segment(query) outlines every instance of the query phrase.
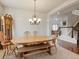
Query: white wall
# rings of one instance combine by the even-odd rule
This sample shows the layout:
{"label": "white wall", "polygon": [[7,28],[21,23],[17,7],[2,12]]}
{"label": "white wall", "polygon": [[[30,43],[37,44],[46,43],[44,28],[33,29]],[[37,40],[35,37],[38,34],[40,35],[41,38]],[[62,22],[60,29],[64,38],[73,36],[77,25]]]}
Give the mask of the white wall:
{"label": "white wall", "polygon": [[28,11],[21,9],[5,8],[5,15],[7,13],[12,15],[14,23],[13,24],[13,37],[15,37],[23,35],[25,31],[31,31],[29,32],[38,31],[39,34],[42,34],[47,35],[47,21],[46,14],[36,14],[42,18],[42,20],[39,25],[30,25],[29,21],[29,17],[30,19],[33,15],[33,12]]}
{"label": "white wall", "polygon": [[61,19],[58,17],[50,16],[52,17],[49,17],[48,21],[49,23],[48,30],[49,28],[48,32],[49,36],[51,36],[52,26],[54,24],[58,24],[56,25],[61,26]]}
{"label": "white wall", "polygon": [[4,8],[0,2],[0,16],[2,16],[4,12]]}

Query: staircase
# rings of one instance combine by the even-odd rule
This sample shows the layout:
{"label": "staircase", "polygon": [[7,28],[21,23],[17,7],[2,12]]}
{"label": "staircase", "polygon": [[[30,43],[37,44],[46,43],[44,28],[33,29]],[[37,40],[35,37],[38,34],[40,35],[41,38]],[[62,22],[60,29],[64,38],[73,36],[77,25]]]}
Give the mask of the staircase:
{"label": "staircase", "polygon": [[76,31],[77,31],[77,44],[79,47],[79,21],[73,29]]}
{"label": "staircase", "polygon": [[[73,24],[73,36],[76,40],[77,38],[77,34],[79,30],[79,20],[78,19],[74,21]],[[69,29],[68,34],[70,36],[72,36],[72,29]]]}
{"label": "staircase", "polygon": [[[79,22],[77,22],[75,26],[73,28],[73,36],[77,38],[74,38],[77,40],[77,44],[79,47]],[[71,35],[71,32],[70,33]]]}
{"label": "staircase", "polygon": [[73,29],[77,31],[79,31],[79,21]]}
{"label": "staircase", "polygon": [[[64,34],[61,35],[61,36],[59,36],[59,39],[62,39],[62,40],[68,41],[68,42],[71,42],[76,44],[78,44],[79,41],[78,41],[79,38],[78,37],[79,35],[76,34],[78,33],[79,30],[79,22],[77,21],[74,27],[71,26],[71,27],[61,27],[64,28],[63,30],[60,31],[65,31]],[[72,37],[72,34],[73,34],[73,37]],[[73,28],[73,31],[72,31]],[[66,31],[65,30],[66,30]]]}

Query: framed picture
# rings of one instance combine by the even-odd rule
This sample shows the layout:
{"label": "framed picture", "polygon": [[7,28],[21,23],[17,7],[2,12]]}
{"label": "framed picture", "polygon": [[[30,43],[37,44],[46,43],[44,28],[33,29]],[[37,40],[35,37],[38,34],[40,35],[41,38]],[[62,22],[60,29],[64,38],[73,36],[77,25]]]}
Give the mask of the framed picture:
{"label": "framed picture", "polygon": [[63,26],[66,26],[66,21],[63,21]]}

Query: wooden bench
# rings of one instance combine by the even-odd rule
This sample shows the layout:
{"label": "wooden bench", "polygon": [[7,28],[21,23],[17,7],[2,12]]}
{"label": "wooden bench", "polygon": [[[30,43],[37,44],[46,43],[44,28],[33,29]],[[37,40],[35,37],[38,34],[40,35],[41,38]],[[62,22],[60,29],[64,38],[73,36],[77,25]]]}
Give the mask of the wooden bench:
{"label": "wooden bench", "polygon": [[51,47],[50,45],[46,43],[47,44],[41,43],[40,44],[28,45],[27,47],[27,45],[23,47],[18,49],[18,53],[19,57],[24,57],[30,55],[39,53],[48,52],[49,54],[53,54],[51,53],[51,49],[52,45]]}

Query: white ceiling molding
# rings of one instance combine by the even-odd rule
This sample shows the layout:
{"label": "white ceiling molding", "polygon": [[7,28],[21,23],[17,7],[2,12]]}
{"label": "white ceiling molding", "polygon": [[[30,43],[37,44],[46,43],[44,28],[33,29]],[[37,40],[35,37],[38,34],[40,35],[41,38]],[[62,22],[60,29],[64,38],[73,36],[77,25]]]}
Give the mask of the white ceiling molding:
{"label": "white ceiling molding", "polygon": [[58,11],[60,11],[60,10],[73,4],[74,3],[76,3],[78,1],[79,1],[79,0],[67,0],[67,1],[62,4],[58,7],[54,9],[50,12],[49,11],[48,16],[52,15]]}
{"label": "white ceiling molding", "polygon": [[73,9],[72,14],[75,15],[79,16],[79,10],[74,10]]}
{"label": "white ceiling molding", "polygon": [[[5,7],[10,8],[15,8],[13,9],[17,8],[20,9],[24,9],[28,11],[32,11],[33,13],[33,6],[34,8],[33,3],[34,3],[33,0],[15,0],[17,1],[13,0],[0,0],[0,1]],[[36,8],[37,12],[42,13],[46,13],[47,14],[53,9],[64,3],[66,0],[37,0],[36,4],[38,5],[36,6],[37,10]]]}

